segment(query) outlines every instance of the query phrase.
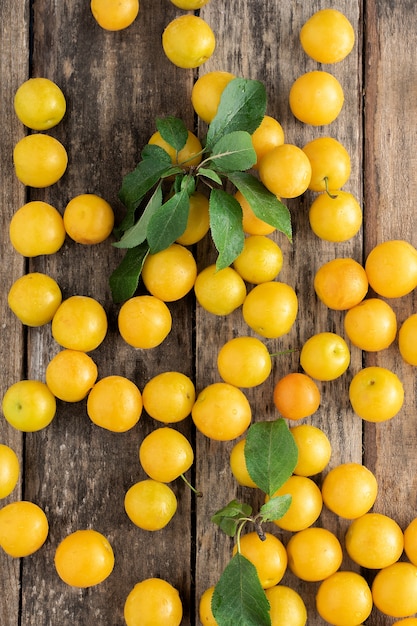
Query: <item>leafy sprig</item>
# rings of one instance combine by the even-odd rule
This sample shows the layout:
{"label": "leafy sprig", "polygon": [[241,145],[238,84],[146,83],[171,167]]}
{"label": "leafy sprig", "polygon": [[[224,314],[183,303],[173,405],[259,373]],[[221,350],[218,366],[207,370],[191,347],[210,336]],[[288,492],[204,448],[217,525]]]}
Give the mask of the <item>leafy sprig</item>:
{"label": "leafy sprig", "polygon": [[213,515],[212,519],[228,536],[236,538],[237,550],[220,577],[214,589],[212,600],[212,612],[219,626],[271,626],[268,600],[260,581],[255,567],[240,551],[240,538],[244,525],[252,522],[261,542],[266,538],[262,527],[263,523],[280,519],[287,511],[291,503],[291,496],[287,494],[275,496],[276,491],[288,480],[296,466],[298,457],[298,448],[285,420],[281,417],[278,420],[254,423],[247,432],[244,451],[247,470],[252,479],[269,498],[260,508],[259,512],[253,515],[251,505],[233,500]]}
{"label": "leafy sprig", "polygon": [[[250,205],[255,215],[292,239],[290,214],[287,207],[269,191],[251,170],[257,161],[251,137],[266,113],[267,99],[264,85],[258,80],[234,78],[223,91],[216,116],[209,125],[203,144],[200,165],[190,167],[186,161],[173,164],[170,155],[160,146],[148,144],[142,150],[140,160],[135,169],[124,177],[118,197],[126,207],[125,217],[115,231],[118,240],[112,245],[127,250],[121,262],[110,276],[110,285],[114,302],[121,302],[133,296],[138,286],[143,264],[147,255],[167,248],[179,238],[186,229],[191,196],[198,187],[204,186],[208,193],[211,238],[218,253],[216,264],[217,270],[229,266],[242,251],[244,242],[241,206],[229,189],[230,185],[241,192]],[[155,120],[157,128],[164,140],[179,154],[186,144],[189,133],[182,120],[169,116]]]}

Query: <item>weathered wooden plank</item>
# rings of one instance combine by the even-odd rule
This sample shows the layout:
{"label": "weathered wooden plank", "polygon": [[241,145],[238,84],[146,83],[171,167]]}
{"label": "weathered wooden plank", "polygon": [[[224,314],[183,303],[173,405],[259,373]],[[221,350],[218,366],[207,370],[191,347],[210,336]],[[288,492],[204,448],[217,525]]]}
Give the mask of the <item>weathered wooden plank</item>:
{"label": "weathered wooden plank", "polygon": [[[1,221],[0,278],[1,293],[0,310],[1,323],[0,334],[0,356],[2,364],[2,373],[0,387],[2,396],[8,387],[23,375],[25,349],[24,344],[24,334],[20,324],[7,306],[7,294],[12,284],[24,271],[25,261],[16,255],[8,239],[9,222],[13,214],[25,201],[25,189],[14,176],[12,157],[14,144],[24,135],[24,129],[13,112],[13,95],[20,83],[27,78],[28,74],[29,10],[26,2],[12,2],[7,0],[0,5],[0,21],[2,25],[2,34],[0,38],[0,114],[2,121],[2,139],[0,143],[0,217]],[[0,550],[0,623],[5,624],[17,623],[20,600],[20,565],[18,560],[12,559]],[[22,462],[23,437],[2,418],[0,429],[0,442],[12,446]],[[8,498],[1,501],[1,506],[22,497],[22,486],[20,483]],[[22,473],[25,467],[21,464]]]}
{"label": "weathered wooden plank", "polygon": [[[399,4],[376,1],[367,5],[366,19],[365,94],[365,165],[364,184],[366,228],[364,245],[366,255],[378,242],[390,239],[404,239],[416,246],[416,223],[414,201],[417,190],[417,179],[415,173],[414,127],[416,122],[416,91],[411,49],[416,27],[415,7],[410,1]],[[379,493],[375,509],[393,517],[404,529],[416,515],[416,487],[415,368],[404,363],[398,351],[398,345],[395,341],[391,348],[380,353],[366,355],[365,364],[387,367],[396,373],[403,383],[405,391],[405,404],[399,415],[385,424],[368,425],[365,430],[364,445],[364,462],[377,474]],[[416,310],[415,292],[405,297],[388,301],[397,313],[398,326]],[[374,609],[371,624],[388,624],[387,618]]]}
{"label": "weathered wooden plank", "polygon": [[[188,607],[191,584],[191,542],[165,541],[133,526],[123,510],[123,497],[129,486],[145,476],[139,465],[138,450],[141,439],[156,425],[145,413],[135,429],[119,436],[91,425],[86,414],[85,401],[73,406],[60,403],[57,416],[49,430],[27,437],[25,494],[45,506],[50,523],[50,534],[44,549],[30,562],[24,562],[22,576],[23,589],[22,621],[26,623],[60,624],[123,623],[123,604],[128,593],[137,581],[150,576],[162,576],[179,588],[185,605],[184,623],[189,623]],[[184,93],[189,92],[192,77],[175,69],[160,52],[160,32],[175,11],[162,4],[142,7],[140,16],[130,28],[118,33],[104,31],[94,21],[88,4],[73,2],[53,6],[48,2],[38,2],[34,7],[33,22],[34,40],[33,75],[49,77],[60,85],[66,95],[68,108],[64,121],[51,132],[67,147],[69,158],[68,170],[61,181],[49,189],[31,192],[31,198],[44,198],[62,212],[69,200],[80,193],[97,193],[112,203],[119,221],[123,210],[117,198],[123,176],[135,166],[142,148],[155,129],[155,116],[182,113]],[[108,277],[122,255],[107,242],[93,247],[81,246],[68,239],[61,251],[52,257],[35,259],[29,269],[43,271],[57,278],[65,298],[76,293],[96,297],[105,307],[109,320],[109,331],[104,343],[92,355],[98,366],[100,378],[112,374],[121,374],[133,380],[141,389],[151,376],[165,369],[180,369],[188,374],[192,374],[192,310],[187,300],[170,305],[174,320],[172,333],[162,348],[147,352],[135,350],[123,343],[117,329],[117,306],[111,302]],[[106,534],[113,547],[116,561],[113,575],[99,587],[85,591],[71,589],[57,577],[53,567],[53,555],[59,541],[70,531],[92,527]],[[31,330],[28,339],[28,374],[43,378],[48,360],[59,350],[48,328]],[[172,536],[190,536],[190,492],[180,480],[174,487],[178,496],[179,510],[171,525]],[[179,427],[189,434],[189,423]],[[172,94],[166,75],[175,87]]]}
{"label": "weathered wooden plank", "polygon": [[[218,3],[209,3],[202,10],[203,17],[215,27],[219,46],[214,57],[203,67],[202,72],[216,69],[225,70],[241,76],[262,80],[266,86],[269,100],[268,113],[278,119],[283,126],[287,142],[302,146],[315,137],[329,135],[339,140],[350,152],[352,163],[352,175],[345,188],[361,200],[362,143],[361,114],[361,28],[359,3],[343,2],[338,6],[350,19],[358,36],[354,51],[344,61],[332,66],[322,66],[305,56],[298,39],[301,26],[315,10],[329,6],[325,2],[303,3],[270,3],[267,9],[256,2],[240,2],[236,0],[225,14]],[[362,261],[362,234],[343,244],[331,244],[319,240],[311,231],[308,221],[308,207],[314,196],[309,193],[299,199],[287,201],[293,220],[294,242],[291,246],[280,233],[272,236],[283,249],[284,265],[278,278],[294,287],[299,299],[299,317],[289,334],[280,339],[265,341],[271,352],[296,348],[295,354],[276,357],[272,377],[259,388],[246,391],[254,412],[254,420],[273,419],[278,416],[272,400],[273,387],[280,377],[299,368],[299,350],[306,339],[316,332],[331,331],[343,334],[343,315],[326,308],[315,296],[312,277],[320,265],[336,256],[349,256]],[[197,599],[206,588],[215,583],[230,557],[232,542],[218,531],[210,521],[211,514],[235,497],[244,498],[255,507],[259,505],[259,496],[249,489],[237,488],[229,468],[229,454],[233,443],[221,444],[197,436],[198,475],[204,476],[204,492],[208,495],[197,502]],[[331,467],[343,461],[362,461],[361,421],[352,413],[347,396],[348,377],[361,366],[361,354],[353,352],[349,374],[335,381],[321,384],[322,402],[317,414],[303,421],[320,426],[330,438],[333,448]],[[345,103],[339,118],[328,127],[311,127],[295,120],[289,108],[288,96],[291,85],[298,76],[313,69],[327,69],[339,79],[345,92]],[[209,371],[211,381],[219,378],[215,365],[218,348],[235,334],[250,334],[238,310],[225,320],[211,319],[197,307],[197,383],[204,385]],[[287,573],[282,582],[299,590],[307,606],[310,624],[322,624],[315,610],[316,584],[302,583]],[[347,524],[324,509],[318,524],[333,530],[341,540]],[[290,535],[269,524],[267,528],[286,542]],[[202,265],[211,258],[204,249],[199,259]],[[239,16],[239,20],[230,21],[230,13]],[[217,337],[210,347],[207,336]],[[319,485],[322,476],[316,476]]]}

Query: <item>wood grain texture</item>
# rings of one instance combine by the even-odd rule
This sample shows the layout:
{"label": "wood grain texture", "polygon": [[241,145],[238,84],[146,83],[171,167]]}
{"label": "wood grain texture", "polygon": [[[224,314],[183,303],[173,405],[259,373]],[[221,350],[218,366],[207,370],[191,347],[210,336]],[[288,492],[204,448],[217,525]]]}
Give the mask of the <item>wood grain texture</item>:
{"label": "wood grain texture", "polygon": [[[24,330],[7,307],[7,292],[15,278],[28,271],[43,271],[58,280],[65,298],[75,293],[93,296],[103,303],[110,323],[106,340],[94,353],[101,377],[115,373],[127,376],[142,388],[152,376],[163,370],[177,369],[193,377],[198,392],[219,378],[216,365],[217,351],[230,337],[250,333],[239,310],[226,317],[211,316],[196,304],[192,295],[169,305],[174,319],[172,333],[160,348],[143,353],[125,345],[117,331],[118,306],[112,302],[107,278],[122,256],[109,242],[89,247],[76,244],[68,238],[57,255],[26,260],[13,251],[8,238],[8,224],[14,211],[27,200],[45,199],[62,212],[70,198],[82,193],[97,193],[111,202],[119,222],[124,212],[117,195],[123,176],[136,166],[141,149],[155,129],[155,119],[169,114],[183,118],[188,127],[202,135],[206,127],[197,123],[189,100],[193,83],[200,74],[219,69],[266,83],[269,114],[281,121],[287,140],[301,147],[315,137],[329,135],[343,143],[351,155],[352,174],[345,188],[356,196],[364,208],[364,227],[354,239],[340,245],[321,241],[310,230],[307,213],[313,194],[289,202],[295,239],[291,245],[281,233],[272,235],[285,254],[280,280],[293,286],[299,298],[299,316],[290,333],[281,339],[266,341],[272,352],[291,349],[295,352],[275,358],[271,377],[259,388],[246,391],[256,421],[278,417],[272,399],[273,384],[285,373],[299,369],[299,349],[309,336],[324,330],[343,334],[343,313],[328,310],[315,296],[312,277],[321,264],[337,256],[351,256],[362,263],[375,243],[390,238],[406,239],[416,245],[414,200],[417,189],[415,135],[417,116],[414,48],[416,27],[415,4],[409,0],[340,0],[337,6],[351,21],[357,34],[354,50],[344,61],[332,66],[321,66],[303,54],[298,38],[300,27],[313,12],[329,5],[322,0],[260,3],[256,0],[211,0],[199,13],[212,26],[218,42],[214,56],[198,70],[177,69],[163,55],[160,38],[165,25],[180,12],[167,0],[143,0],[137,21],[123,32],[105,32],[94,21],[87,1],[3,0],[0,4],[0,113],[3,131],[0,152],[2,245],[0,249],[2,394],[13,381],[30,377],[44,379],[46,365],[59,348],[52,338],[50,326]],[[0,624],[6,626],[123,626],[123,603],[134,583],[151,575],[165,578],[178,588],[184,603],[183,626],[199,626],[198,605],[202,592],[217,581],[230,556],[233,543],[210,520],[214,512],[236,496],[258,507],[264,497],[256,491],[237,486],[229,468],[229,453],[234,442],[216,442],[196,433],[189,418],[177,426],[194,443],[195,463],[189,477],[204,494],[196,499],[181,480],[172,484],[179,501],[178,513],[165,530],[150,534],[133,526],[124,512],[123,497],[130,485],[144,476],[137,457],[141,439],[156,425],[144,412],[136,428],[119,435],[94,427],[86,413],[85,401],[71,405],[60,402],[55,420],[46,430],[22,436],[1,419],[0,440],[12,446],[22,458],[22,478],[16,490],[2,504],[24,497],[44,507],[50,523],[50,535],[41,550],[19,562],[0,552]],[[396,343],[379,355],[365,354],[353,347],[350,370],[338,380],[320,384],[322,403],[315,416],[305,420],[322,428],[329,435],[333,450],[330,467],[346,461],[364,462],[376,475],[380,487],[375,510],[395,517],[403,529],[416,514],[416,486],[415,369],[402,363]],[[47,76],[59,84],[65,93],[68,107],[64,120],[49,132],[66,146],[70,162],[64,178],[45,190],[25,189],[13,176],[12,146],[27,132],[14,116],[12,105],[14,91],[28,76]],[[69,588],[58,578],[52,562],[57,544],[68,532],[92,526],[106,535],[114,547],[116,562],[113,574],[101,585],[85,590]],[[365,424],[353,413],[346,395],[351,377],[364,365],[377,364],[392,368],[402,379],[407,397],[401,413],[387,424]],[[319,68],[328,70],[341,81],[346,99],[339,118],[328,127],[310,127],[294,120],[288,105],[289,88],[300,73]],[[297,589],[308,606],[308,626],[325,626],[315,609],[316,583],[303,583],[287,572],[282,582]],[[324,508],[318,523],[332,529],[342,541],[349,521],[337,518]],[[209,236],[194,249],[200,270],[216,258]],[[415,294],[393,302],[400,323],[415,310]],[[366,626],[389,626],[394,620],[374,610]],[[286,542],[290,535],[271,524],[267,527]],[[359,570],[346,555],[342,567]],[[372,572],[363,572],[371,583]]]}
{"label": "wood grain texture", "polygon": [[[361,72],[360,35],[352,55],[329,70],[341,81],[345,94],[345,103],[340,117],[329,127],[309,127],[295,120],[288,106],[288,93],[293,82],[301,73],[322,67],[305,55],[299,43],[298,34],[302,25],[313,11],[322,7],[321,3],[275,3],[264,10],[237,1],[229,5],[231,13],[243,16],[231,24],[227,14],[216,20],[218,5],[210,3],[201,11],[208,21],[216,26],[218,39],[239,42],[239,48],[233,53],[226,47],[219,47],[216,54],[204,67],[204,71],[223,69],[266,82],[268,98],[268,113],[278,119],[284,128],[286,141],[302,147],[314,137],[331,135],[346,146],[352,158],[352,174],[347,189],[361,199],[362,141],[361,115]],[[308,222],[308,207],[314,196],[308,193],[300,199],[285,201],[291,212],[295,242],[291,245],[281,233],[273,236],[284,252],[284,265],[278,278],[295,288],[299,301],[299,316],[290,333],[282,338],[266,342],[272,353],[282,350],[297,350],[294,354],[275,358],[272,376],[259,388],[248,392],[255,420],[275,419],[278,415],[272,401],[274,383],[288,371],[297,371],[299,367],[299,349],[308,337],[319,331],[342,332],[343,316],[330,311],[315,296],[313,285],[314,273],[322,263],[336,256],[352,256],[360,261],[362,257],[362,240],[359,236],[344,244],[325,243],[312,236]],[[260,504],[258,495],[249,489],[237,489],[228,462],[231,445],[215,444],[197,436],[197,447],[198,474],[205,476],[205,484],[213,485],[214,502],[203,499],[198,502],[197,553],[197,599],[205,588],[215,583],[230,556],[231,544],[209,521],[215,510],[235,497],[245,498],[256,509]],[[352,413],[347,400],[347,377],[321,384],[322,402],[319,410],[310,421],[324,430],[335,443],[331,462],[334,466],[343,460],[362,461],[361,422]],[[205,380],[214,360],[212,353],[203,341],[204,336],[217,336],[219,346],[236,334],[253,334],[244,322],[240,309],[226,319],[226,324],[210,320],[203,311],[197,310],[197,358],[197,379]],[[299,586],[309,612],[309,623],[318,623],[314,608],[317,585],[296,582],[289,571],[281,582]],[[322,523],[342,537],[347,524],[323,510]],[[353,23],[356,32],[361,33],[358,4],[345,2],[341,8]],[[360,353],[352,354],[351,374],[361,366]],[[290,535],[269,524],[269,529],[286,541]],[[219,467],[223,468],[221,477],[224,494],[214,489],[219,479]]]}
{"label": "wood grain texture", "polygon": [[[0,214],[2,238],[0,249],[0,281],[1,289],[0,314],[1,318],[0,337],[0,355],[2,366],[2,372],[0,385],[2,396],[9,385],[25,375],[25,359],[26,353],[23,329],[7,306],[7,292],[14,280],[25,272],[25,260],[16,255],[8,239],[9,222],[15,210],[25,202],[25,189],[16,179],[13,171],[12,152],[14,144],[24,135],[24,130],[14,116],[12,111],[14,91],[28,77],[29,21],[29,13],[27,3],[21,2],[17,4],[12,1],[7,0],[0,5],[0,21],[2,25],[2,34],[0,38],[0,58],[1,70],[0,93],[0,114],[2,121],[2,138],[0,144]],[[0,623],[17,625],[21,592],[19,583],[20,565],[18,560],[10,559],[1,549],[0,554],[0,583],[2,599],[0,603]],[[0,430],[0,441],[6,443],[12,447],[22,462],[23,436],[2,419]],[[22,497],[24,481],[23,476],[12,496],[7,497],[6,502]]]}
{"label": "wood grain texture", "polygon": [[[364,186],[365,220],[365,254],[377,243],[387,239],[404,239],[416,245],[416,221],[413,201],[417,189],[416,160],[413,146],[415,135],[413,128],[417,119],[416,88],[409,49],[413,36],[404,36],[404,29],[414,28],[415,22],[410,2],[400,7],[394,3],[382,3],[369,4],[365,15],[366,33],[366,53],[364,65],[365,113],[365,140],[364,145],[365,167]],[[364,436],[364,463],[378,476],[379,492],[376,509],[395,518],[404,529],[415,516],[417,487],[414,445],[415,437],[415,404],[416,382],[415,369],[403,362],[396,347],[381,353],[365,355],[364,365],[378,365],[390,368],[400,377],[405,389],[405,405],[397,418],[383,424],[366,426]],[[396,313],[399,327],[409,315],[416,311],[415,292],[407,296],[389,301]],[[386,624],[386,618],[375,610],[372,615],[373,623],[380,625]]]}

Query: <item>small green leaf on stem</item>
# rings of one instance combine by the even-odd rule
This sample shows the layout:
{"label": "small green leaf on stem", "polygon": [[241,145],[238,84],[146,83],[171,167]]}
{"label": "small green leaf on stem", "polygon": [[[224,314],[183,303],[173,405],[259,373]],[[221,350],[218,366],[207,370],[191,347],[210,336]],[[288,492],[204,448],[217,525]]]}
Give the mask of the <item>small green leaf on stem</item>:
{"label": "small green leaf on stem", "polygon": [[244,556],[238,552],[233,556],[224,570],[214,590],[211,606],[214,618],[219,626],[271,626],[270,606],[264,590],[261,585],[255,566]]}
{"label": "small green leaf on stem", "polygon": [[139,205],[145,195],[159,180],[163,175],[171,169],[172,165],[169,155],[161,148],[155,145],[147,145],[143,150],[141,155],[142,159],[133,171],[126,175],[123,179],[121,188],[119,192],[119,198],[128,209],[128,213],[132,214]]}
{"label": "small green leaf on stem", "polygon": [[229,179],[242,194],[245,198],[256,216],[260,219],[268,223],[287,236],[290,241],[292,240],[291,216],[287,207],[273,194],[254,176],[246,172],[233,172],[228,177]]}
{"label": "small green leaf on stem", "polygon": [[198,174],[200,178],[206,178],[218,184],[218,185],[222,185],[222,180],[218,174],[217,172],[212,169],[208,168],[199,167],[197,171],[197,175]]}
{"label": "small green leaf on stem", "polygon": [[216,264],[216,269],[222,269],[230,265],[242,251],[244,243],[244,235],[242,223],[242,210],[238,201],[232,196],[221,189],[212,189],[210,195],[209,203],[210,225],[212,238],[215,246],[219,254]]}
{"label": "small green leaf on stem", "polygon": [[249,475],[259,488],[271,497],[286,482],[293,472],[298,460],[298,448],[286,422],[282,417],[274,421],[257,422],[251,425],[247,433],[244,451],[245,459]]}
{"label": "small green leaf on stem", "polygon": [[149,251],[149,247],[146,241],[136,247],[128,249],[124,257],[119,265],[113,272],[110,277],[109,282],[112,294],[113,302],[120,303],[128,299],[133,296],[138,286],[139,278],[142,270],[143,264]]}
{"label": "small green leaf on stem", "polygon": [[192,195],[195,191],[196,187],[196,183],[195,178],[191,175],[184,175],[181,179],[180,186],[178,190],[179,191],[185,191],[189,194],[187,195]]}
{"label": "small green leaf on stem", "polygon": [[230,503],[218,511],[212,516],[211,521],[219,526],[228,536],[233,537],[235,536],[240,523],[244,520],[248,520],[252,512],[252,507],[245,503],[241,503],[236,500],[232,500]]}
{"label": "small green leaf on stem", "polygon": [[148,224],[151,217],[161,205],[163,197],[161,186],[161,184],[159,184],[149,200],[140,218],[132,227],[127,230],[118,242],[113,243],[113,247],[124,248],[132,248],[137,246],[146,240]]}
{"label": "small green leaf on stem", "polygon": [[210,152],[212,148],[222,136],[232,132],[242,130],[252,134],[260,124],[266,112],[267,100],[265,87],[262,82],[255,80],[240,78],[239,77],[230,81],[223,91],[216,115],[211,122],[209,126],[206,141],[206,146]]}
{"label": "small green leaf on stem", "polygon": [[243,171],[251,168],[256,162],[256,156],[251,137],[246,131],[234,131],[220,138],[218,142],[214,145],[210,156],[206,159],[217,171],[226,172]]}
{"label": "small green leaf on stem", "polygon": [[188,136],[188,131],[183,121],[180,119],[173,116],[168,116],[164,118],[157,118],[156,123],[157,128],[162,138],[163,139],[178,152],[185,146]]}
{"label": "small green leaf on stem", "polygon": [[262,505],[259,512],[259,516],[262,522],[268,522],[277,520],[283,517],[288,510],[291,504],[292,498],[290,494],[284,494],[286,495],[276,496],[269,499],[266,503]]}
{"label": "small green leaf on stem", "polygon": [[157,209],[150,218],[147,230],[147,239],[152,255],[169,247],[175,240],[183,234],[186,229],[190,202],[187,189],[185,188],[175,194],[166,202]]}

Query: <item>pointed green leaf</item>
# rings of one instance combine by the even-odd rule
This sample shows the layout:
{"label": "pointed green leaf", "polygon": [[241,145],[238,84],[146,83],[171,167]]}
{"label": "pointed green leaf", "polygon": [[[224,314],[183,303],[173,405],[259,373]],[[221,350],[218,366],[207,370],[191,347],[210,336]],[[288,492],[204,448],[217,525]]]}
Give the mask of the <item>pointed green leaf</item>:
{"label": "pointed green leaf", "polygon": [[234,537],[237,533],[239,525],[239,521],[231,517],[223,517],[216,522],[219,527],[224,533],[230,537]]}
{"label": "pointed green leaf", "polygon": [[160,183],[156,188],[142,214],[139,220],[129,229],[125,232],[120,241],[113,244],[114,247],[123,248],[132,248],[137,246],[146,240],[148,224],[150,219],[155,212],[162,204],[162,191]]}
{"label": "pointed green leaf", "polygon": [[145,242],[135,248],[128,249],[124,257],[118,267],[112,273],[109,280],[113,301],[116,303],[121,303],[133,296],[138,286],[139,279],[145,259],[149,251],[149,245]]}
{"label": "pointed green leaf", "polygon": [[248,473],[259,488],[271,497],[286,482],[293,472],[298,460],[298,448],[286,422],[282,417],[274,421],[257,422],[251,425],[246,435],[246,440],[244,452]]}
{"label": "pointed green leaf", "polygon": [[180,188],[178,191],[185,191],[189,196],[193,194],[195,192],[196,186],[196,182],[194,176],[190,175],[187,175],[182,177]]}
{"label": "pointed green leaf", "polygon": [[206,141],[206,146],[210,152],[211,149],[222,136],[231,132],[242,130],[252,134],[260,124],[266,112],[267,100],[265,87],[262,82],[256,80],[240,78],[235,78],[227,84],[222,94],[216,115],[211,122],[209,126]]}
{"label": "pointed green leaf", "polygon": [[183,168],[179,166],[175,165],[173,165],[173,166],[164,172],[161,176],[161,178],[166,178],[174,176],[179,174],[183,174]]}
{"label": "pointed green leaf", "polygon": [[183,181],[185,177],[183,170],[182,169],[180,173],[179,174],[175,176],[174,182],[171,191],[173,194],[180,192],[182,187]]}
{"label": "pointed green leaf", "polygon": [[[119,198],[127,208],[130,215],[134,212],[147,192],[155,185],[164,174],[171,169],[172,164],[169,156],[161,147],[154,145],[147,145],[142,152],[142,159],[134,170],[125,176],[122,182],[122,186],[119,192]],[[129,227],[134,223],[132,222]]]}
{"label": "pointed green leaf", "polygon": [[188,131],[183,121],[180,119],[173,116],[169,116],[165,118],[158,118],[156,121],[157,128],[163,139],[178,152],[185,146],[188,136]]}
{"label": "pointed green leaf", "polygon": [[175,194],[166,202],[157,209],[150,218],[147,230],[147,240],[152,254],[168,248],[174,241],[184,233],[187,223],[190,203],[187,188],[185,188]]}
{"label": "pointed green leaf", "polygon": [[211,606],[214,618],[219,626],[271,626],[270,607],[268,600],[260,582],[255,566],[245,557],[237,552],[231,559],[222,574],[214,590]]}
{"label": "pointed green leaf", "polygon": [[221,189],[212,189],[209,201],[210,226],[212,238],[219,255],[216,264],[217,269],[221,269],[230,265],[241,252],[244,244],[244,234],[242,224],[242,210],[240,205],[235,198]]}
{"label": "pointed green leaf", "polygon": [[218,174],[214,170],[205,168],[200,168],[199,166],[198,171],[198,175],[207,178],[220,185],[222,184],[222,180]]}
{"label": "pointed green leaf", "polygon": [[292,240],[292,230],[290,213],[287,207],[273,194],[254,176],[245,172],[235,172],[228,176],[229,179],[242,194],[245,198],[258,218],[268,223],[287,236],[290,241]]}
{"label": "pointed green leaf", "polygon": [[171,159],[166,151],[161,147],[155,144],[146,143],[142,149],[141,154],[141,160],[145,161],[147,160],[168,162],[167,155],[168,155],[170,164],[172,163]]}
{"label": "pointed green leaf", "polygon": [[232,500],[230,503],[218,511],[212,516],[211,521],[216,524],[229,536],[234,537],[236,534],[240,521],[249,517],[252,512],[252,507],[245,503],[241,503],[236,500]]}
{"label": "pointed green leaf", "polygon": [[262,522],[265,522],[277,520],[283,517],[288,510],[291,504],[292,498],[290,494],[284,494],[286,495],[277,496],[270,498],[266,503],[261,506],[259,513],[262,519]]}
{"label": "pointed green leaf", "polygon": [[227,505],[218,511],[213,517],[215,517],[218,515],[226,515],[235,517],[239,516],[240,517],[248,517],[252,512],[252,507],[247,503],[242,503],[235,499],[230,501]]}
{"label": "pointed green leaf", "polygon": [[250,134],[245,131],[234,131],[220,138],[213,147],[211,155],[207,160],[216,170],[224,172],[243,171],[251,168],[255,164],[257,159]]}

